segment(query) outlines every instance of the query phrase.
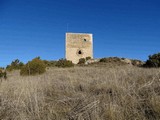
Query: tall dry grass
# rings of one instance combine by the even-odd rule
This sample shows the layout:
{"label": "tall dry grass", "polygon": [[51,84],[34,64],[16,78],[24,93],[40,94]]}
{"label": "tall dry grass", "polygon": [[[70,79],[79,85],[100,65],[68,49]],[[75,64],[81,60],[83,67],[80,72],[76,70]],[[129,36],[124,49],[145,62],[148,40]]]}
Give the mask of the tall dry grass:
{"label": "tall dry grass", "polygon": [[160,119],[160,69],[146,69],[129,66],[118,66],[113,68],[101,67],[79,67],[62,69],[60,68],[50,68],[45,74],[38,76],[23,77],[19,76],[19,72],[17,71],[10,73],[7,81],[3,81],[0,86],[0,120],[156,120]]}

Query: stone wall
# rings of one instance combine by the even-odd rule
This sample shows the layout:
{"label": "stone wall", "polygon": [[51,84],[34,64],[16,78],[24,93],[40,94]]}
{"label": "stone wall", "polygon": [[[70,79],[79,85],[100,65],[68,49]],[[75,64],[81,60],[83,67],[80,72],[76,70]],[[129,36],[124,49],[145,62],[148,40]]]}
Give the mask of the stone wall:
{"label": "stone wall", "polygon": [[71,60],[72,62],[76,64],[78,63],[80,58],[84,58],[89,57],[93,58],[93,41],[92,34],[76,33],[66,33],[66,58],[67,60]]}

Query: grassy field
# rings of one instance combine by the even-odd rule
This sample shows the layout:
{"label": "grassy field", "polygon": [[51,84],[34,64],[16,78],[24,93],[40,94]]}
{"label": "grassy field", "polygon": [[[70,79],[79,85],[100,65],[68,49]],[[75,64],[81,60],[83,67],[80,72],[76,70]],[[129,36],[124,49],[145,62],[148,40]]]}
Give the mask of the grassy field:
{"label": "grassy field", "polygon": [[0,84],[0,120],[160,120],[160,69],[147,69],[135,67],[128,65],[123,66],[117,66],[111,67],[103,66],[99,67],[97,66],[83,67],[65,68],[66,69],[58,68],[52,68],[48,69],[46,73],[42,75],[37,76],[23,77],[19,75],[19,71],[15,71],[11,73],[8,73],[8,80],[4,81]]}

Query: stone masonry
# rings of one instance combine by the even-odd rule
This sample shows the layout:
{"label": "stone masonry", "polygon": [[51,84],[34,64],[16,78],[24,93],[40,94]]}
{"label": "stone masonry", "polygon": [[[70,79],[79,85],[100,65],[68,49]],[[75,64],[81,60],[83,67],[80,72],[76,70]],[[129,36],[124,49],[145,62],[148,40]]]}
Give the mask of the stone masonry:
{"label": "stone masonry", "polygon": [[78,63],[80,58],[84,58],[89,57],[93,58],[93,39],[92,34],[80,33],[66,33],[66,59],[71,61],[75,64],[77,64]]}

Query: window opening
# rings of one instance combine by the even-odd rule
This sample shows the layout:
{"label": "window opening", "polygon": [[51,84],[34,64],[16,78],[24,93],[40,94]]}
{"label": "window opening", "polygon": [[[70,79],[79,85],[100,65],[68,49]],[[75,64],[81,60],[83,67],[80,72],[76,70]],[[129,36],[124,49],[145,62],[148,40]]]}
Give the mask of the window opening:
{"label": "window opening", "polygon": [[80,51],[79,49],[78,54],[81,55],[82,53],[81,49]]}

